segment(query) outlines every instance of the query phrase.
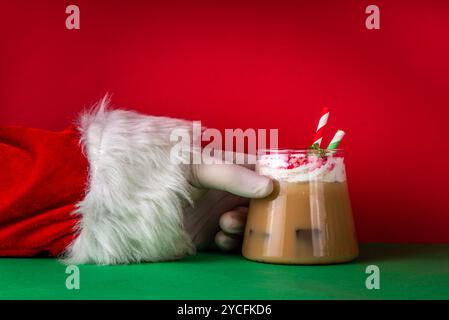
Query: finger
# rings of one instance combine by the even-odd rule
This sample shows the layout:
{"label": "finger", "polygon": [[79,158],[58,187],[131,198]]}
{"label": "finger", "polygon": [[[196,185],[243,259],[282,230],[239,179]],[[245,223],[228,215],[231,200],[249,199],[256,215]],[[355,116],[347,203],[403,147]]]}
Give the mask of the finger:
{"label": "finger", "polygon": [[210,244],[214,242],[214,238],[216,234],[220,229],[219,225],[219,221],[223,213],[230,211],[241,206],[247,206],[249,202],[248,198],[239,197],[223,191],[208,189],[205,193],[195,204],[195,206],[186,207],[184,211],[184,228],[190,236],[195,246],[200,250],[207,248]]}
{"label": "finger", "polygon": [[247,217],[248,208],[244,207],[239,207],[231,211],[224,213],[220,218],[219,224],[221,229],[225,232],[229,234],[242,235],[244,231]]}
{"label": "finger", "polygon": [[215,242],[219,249],[223,250],[224,251],[231,251],[236,250],[240,247],[241,243],[242,240],[240,236],[227,234],[222,231],[220,231],[216,234],[215,241]]}
{"label": "finger", "polygon": [[272,191],[273,187],[271,179],[265,176],[262,176],[242,166],[231,164],[198,164],[192,166],[192,174],[191,183],[195,186],[199,187],[216,189],[226,191],[241,196],[251,198],[262,198],[269,195]]}
{"label": "finger", "polygon": [[257,157],[253,154],[242,153],[230,151],[217,150],[213,149],[213,154],[202,154],[202,164],[236,164],[245,167],[249,169],[254,170]]}

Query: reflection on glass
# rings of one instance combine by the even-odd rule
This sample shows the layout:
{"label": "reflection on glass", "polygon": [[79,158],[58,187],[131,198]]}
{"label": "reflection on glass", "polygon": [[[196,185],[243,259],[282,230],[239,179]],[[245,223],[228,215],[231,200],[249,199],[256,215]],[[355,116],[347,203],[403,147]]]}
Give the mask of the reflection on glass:
{"label": "reflection on glass", "polygon": [[269,176],[274,180],[274,192],[266,198],[251,200],[243,246],[243,255],[247,258],[252,260],[275,263],[296,264],[329,264],[350,261],[358,256],[358,246],[353,221],[349,196],[347,187],[343,153],[340,149],[322,152],[306,150],[267,150],[258,154],[256,169],[258,173]]}

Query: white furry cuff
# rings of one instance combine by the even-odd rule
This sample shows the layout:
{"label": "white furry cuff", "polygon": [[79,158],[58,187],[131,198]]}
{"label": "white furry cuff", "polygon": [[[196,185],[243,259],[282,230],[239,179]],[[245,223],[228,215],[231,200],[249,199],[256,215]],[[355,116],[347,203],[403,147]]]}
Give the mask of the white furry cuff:
{"label": "white furry cuff", "polygon": [[75,264],[83,263],[114,264],[175,259],[194,252],[191,240],[183,229],[183,207],[190,201],[189,196],[188,170],[186,166],[174,164],[170,161],[170,150],[173,144],[170,140],[170,134],[174,128],[180,128],[190,131],[191,126],[190,122],[168,118],[147,116],[135,112],[119,110],[107,110],[107,101],[103,100],[100,105],[91,112],[82,115],[80,129],[82,135],[81,142],[89,162],[89,182],[85,198],[79,204],[75,213],[80,215],[77,237],[67,250],[64,260],[68,263]]}

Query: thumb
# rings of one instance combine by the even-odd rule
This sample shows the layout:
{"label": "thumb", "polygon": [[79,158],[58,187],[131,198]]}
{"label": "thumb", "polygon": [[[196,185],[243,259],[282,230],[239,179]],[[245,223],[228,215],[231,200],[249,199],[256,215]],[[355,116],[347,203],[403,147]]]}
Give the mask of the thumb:
{"label": "thumb", "polygon": [[191,182],[195,187],[223,190],[239,196],[251,198],[262,198],[269,195],[272,191],[273,187],[271,179],[265,176],[260,175],[249,169],[235,164],[197,164],[192,166],[192,175]]}

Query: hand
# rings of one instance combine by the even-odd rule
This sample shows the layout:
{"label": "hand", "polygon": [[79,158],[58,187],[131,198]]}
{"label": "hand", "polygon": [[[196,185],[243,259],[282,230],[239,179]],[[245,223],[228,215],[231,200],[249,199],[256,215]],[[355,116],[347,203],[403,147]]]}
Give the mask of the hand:
{"label": "hand", "polygon": [[217,247],[226,251],[234,250],[240,247],[248,209],[249,198],[262,198],[269,195],[273,188],[271,180],[267,177],[259,175],[252,170],[251,166],[241,166],[232,164],[191,165],[191,177],[190,182],[193,186],[192,195],[194,206],[186,208],[184,218],[185,227],[194,244],[199,250]]}

